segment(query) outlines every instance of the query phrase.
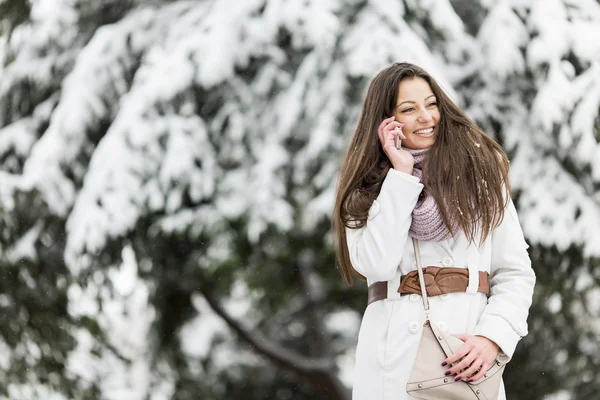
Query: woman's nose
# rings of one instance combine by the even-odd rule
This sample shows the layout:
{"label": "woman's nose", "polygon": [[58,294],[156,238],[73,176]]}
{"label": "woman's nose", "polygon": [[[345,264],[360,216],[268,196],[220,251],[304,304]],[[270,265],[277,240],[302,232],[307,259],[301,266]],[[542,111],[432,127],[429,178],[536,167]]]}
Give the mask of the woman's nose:
{"label": "woman's nose", "polygon": [[432,118],[430,114],[427,110],[422,110],[418,118],[420,121],[421,122],[429,122],[433,119]]}

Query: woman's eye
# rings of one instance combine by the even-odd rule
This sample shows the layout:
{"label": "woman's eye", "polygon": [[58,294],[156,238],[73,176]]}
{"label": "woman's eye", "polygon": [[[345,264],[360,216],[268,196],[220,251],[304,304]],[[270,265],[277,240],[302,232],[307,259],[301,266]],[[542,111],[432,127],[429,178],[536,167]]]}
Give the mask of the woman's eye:
{"label": "woman's eye", "polygon": [[429,106],[431,107],[432,106],[437,106],[438,105],[437,102],[433,102],[428,105]]}
{"label": "woman's eye", "polygon": [[408,108],[401,111],[404,113],[407,112],[410,112],[414,110],[414,108]]}

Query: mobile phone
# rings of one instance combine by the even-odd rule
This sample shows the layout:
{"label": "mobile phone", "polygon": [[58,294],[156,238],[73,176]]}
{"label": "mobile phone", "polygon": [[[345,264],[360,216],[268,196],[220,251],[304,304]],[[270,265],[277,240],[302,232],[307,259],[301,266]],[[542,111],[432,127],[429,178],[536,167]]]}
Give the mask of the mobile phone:
{"label": "mobile phone", "polygon": [[396,136],[395,139],[395,145],[396,149],[400,149],[401,148],[401,144],[402,140],[401,140],[400,136]]}

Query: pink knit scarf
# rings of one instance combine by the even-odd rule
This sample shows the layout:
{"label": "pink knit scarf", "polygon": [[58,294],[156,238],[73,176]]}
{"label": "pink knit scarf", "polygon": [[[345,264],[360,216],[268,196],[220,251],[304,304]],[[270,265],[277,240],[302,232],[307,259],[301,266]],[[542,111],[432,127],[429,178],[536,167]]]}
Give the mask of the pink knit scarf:
{"label": "pink knit scarf", "polygon": [[[409,232],[410,236],[421,241],[433,241],[437,242],[449,239],[453,236],[444,223],[437,204],[434,198],[428,194],[427,187],[424,187],[422,195],[412,213],[412,223]],[[420,178],[423,183],[423,165],[428,149],[413,150],[404,147],[402,148],[412,154],[414,159],[413,175]]]}

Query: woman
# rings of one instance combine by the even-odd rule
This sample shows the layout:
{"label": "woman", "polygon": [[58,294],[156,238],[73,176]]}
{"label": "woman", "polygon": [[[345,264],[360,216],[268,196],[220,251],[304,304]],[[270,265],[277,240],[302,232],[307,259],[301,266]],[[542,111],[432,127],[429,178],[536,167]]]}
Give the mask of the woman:
{"label": "woman", "polygon": [[[334,229],[338,239],[337,254],[343,276],[349,285],[355,276],[365,279],[369,286],[369,303],[364,314],[358,338],[353,396],[355,400],[412,399],[406,392],[406,385],[416,354],[425,317],[418,282],[412,238],[419,240],[422,265],[447,277],[430,295],[431,321],[463,341],[465,345],[453,356],[444,361],[448,369],[446,373],[457,381],[479,380],[499,355],[507,361],[512,357],[518,341],[527,334],[527,317],[532,298],[535,279],[524,238],[510,194],[507,156],[499,145],[488,136],[453,103],[432,77],[419,67],[405,63],[397,63],[380,72],[370,84],[359,121],[341,170],[333,219]],[[402,140],[402,148],[396,148],[396,137]],[[504,388],[500,388],[499,399],[505,399]]]}

